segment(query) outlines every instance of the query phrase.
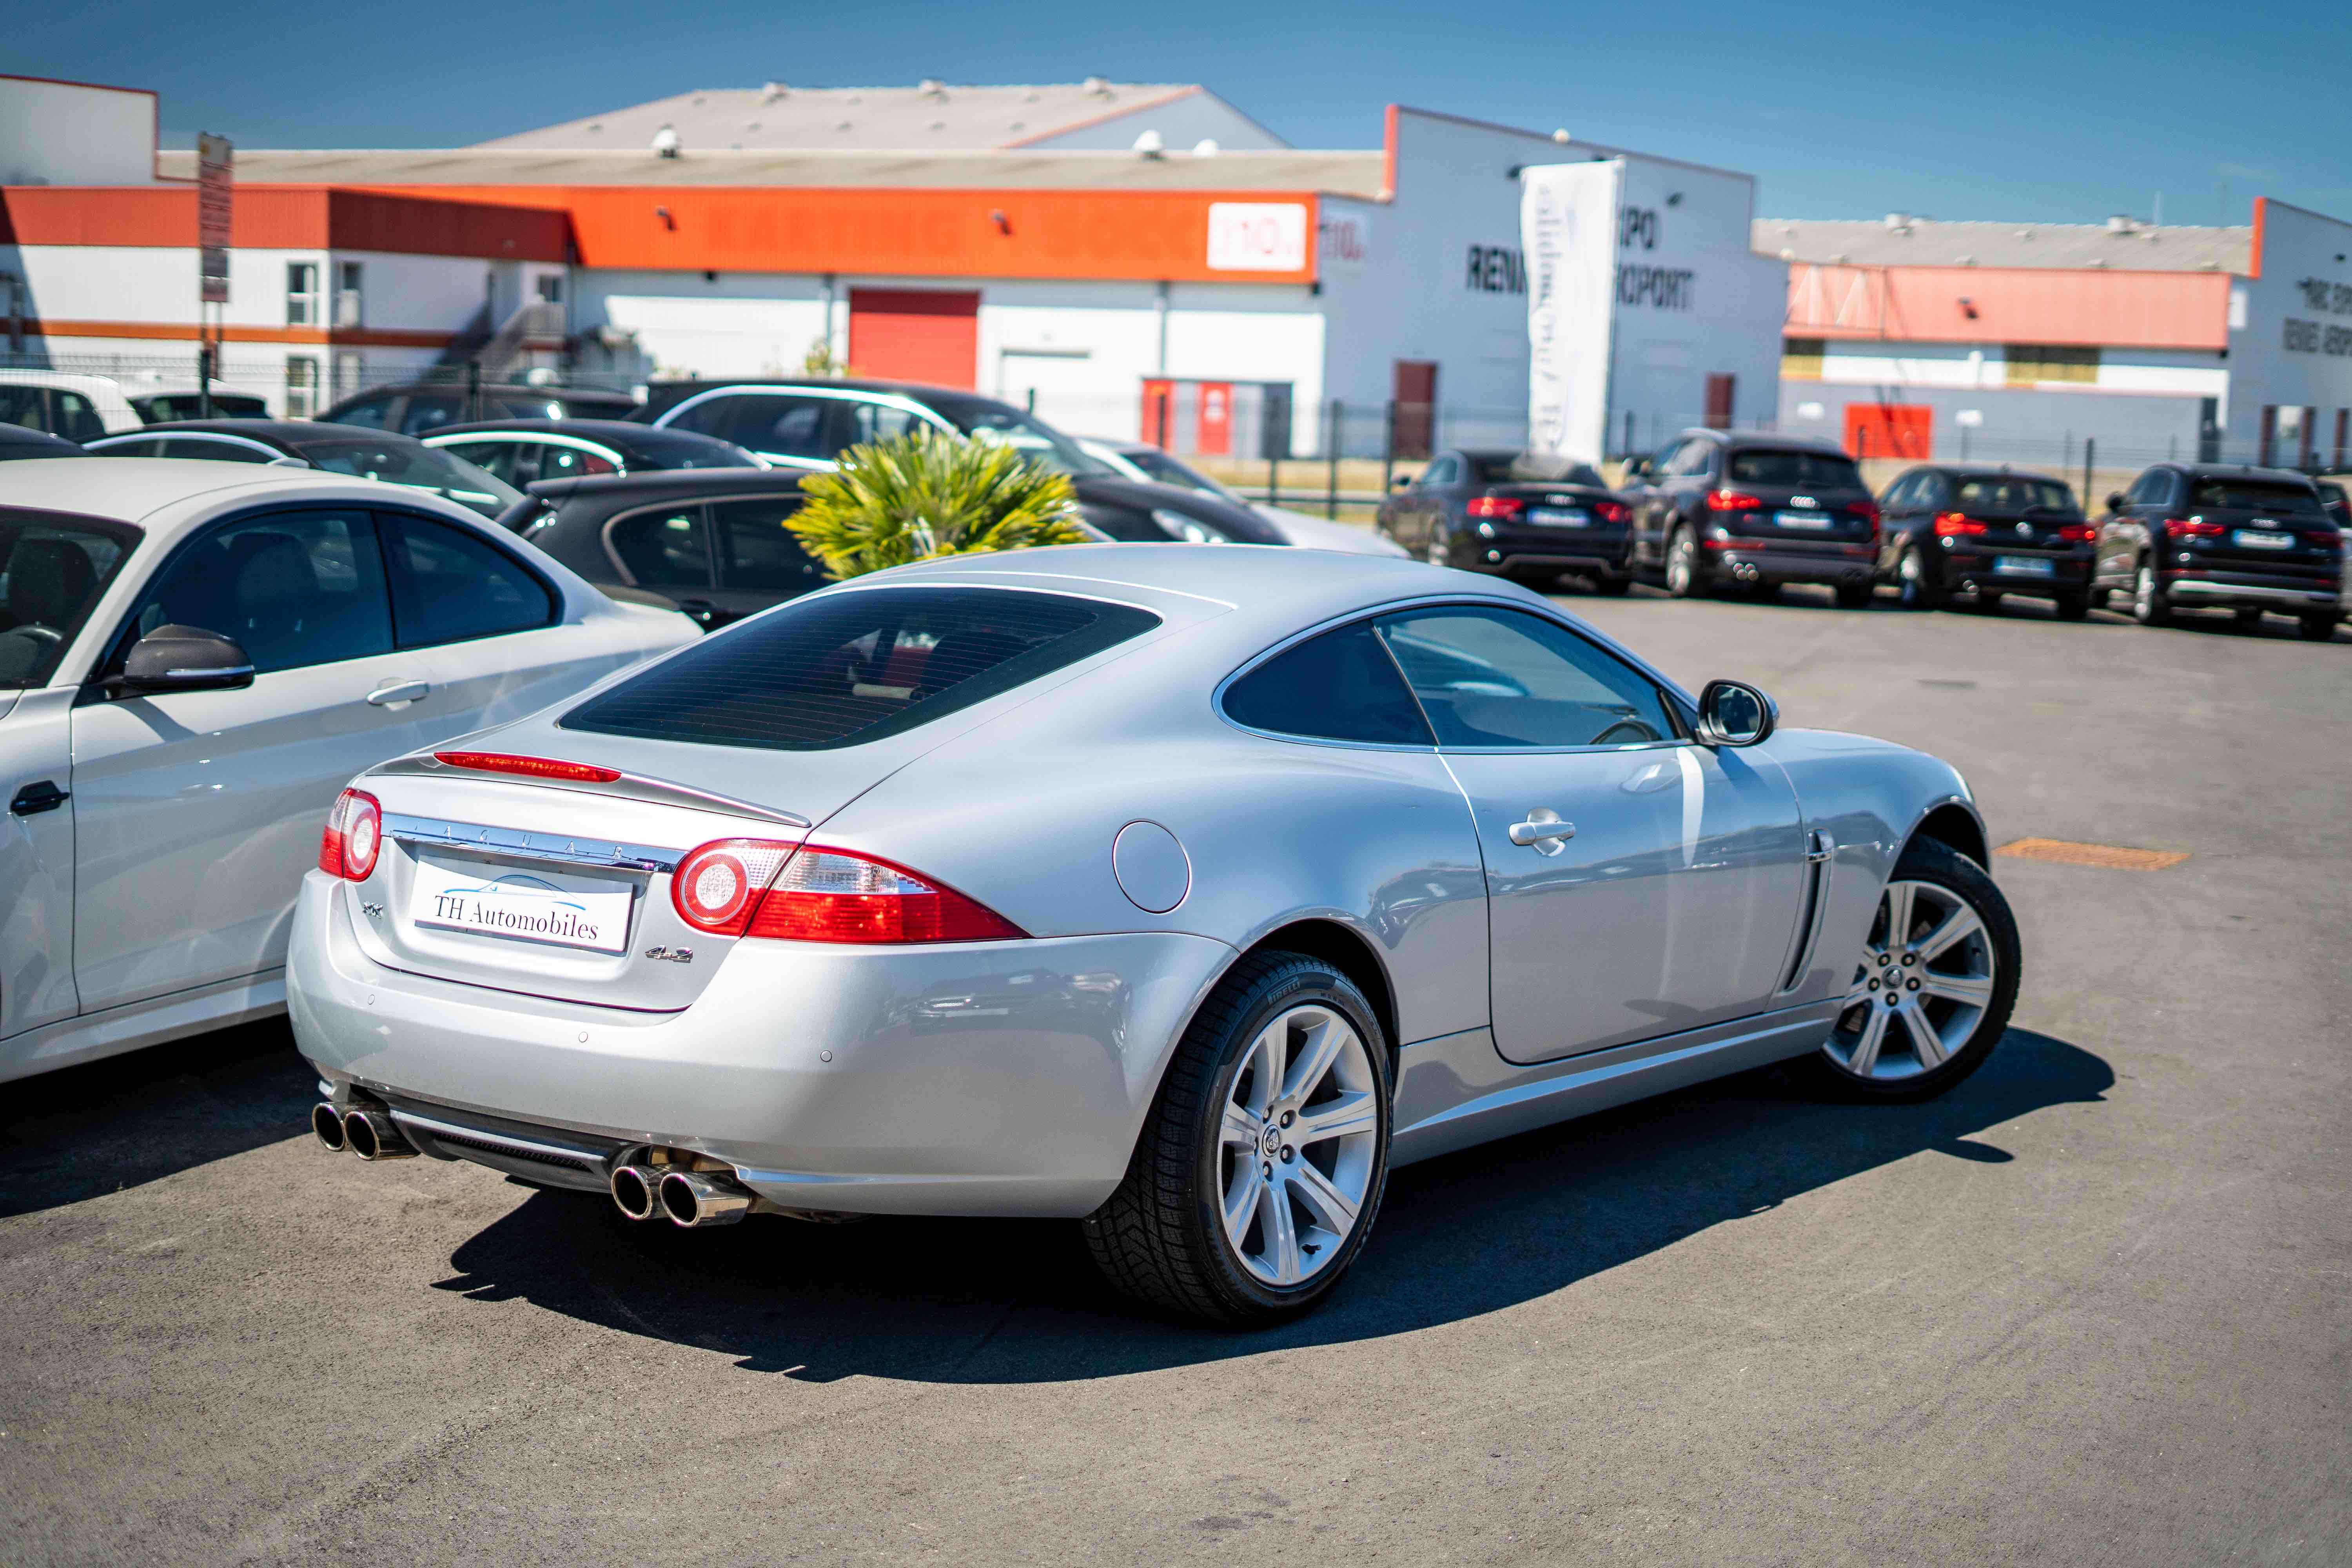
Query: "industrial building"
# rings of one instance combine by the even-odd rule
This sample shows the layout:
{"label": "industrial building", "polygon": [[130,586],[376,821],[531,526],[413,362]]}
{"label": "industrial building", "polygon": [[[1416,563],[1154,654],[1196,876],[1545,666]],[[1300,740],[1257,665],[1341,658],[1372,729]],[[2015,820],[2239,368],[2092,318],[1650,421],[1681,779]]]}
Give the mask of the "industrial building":
{"label": "industrial building", "polygon": [[2119,216],[2095,226],[1938,221],[1896,214],[1872,223],[1766,219],[1755,225],[1754,247],[1790,267],[1780,416],[1782,428],[1828,436],[1867,456],[2016,458],[2073,468],[2093,442],[2102,466],[2128,466],[2170,457],[2343,469],[2352,451],[2352,226],[2265,197],[2255,199],[2248,227],[2158,226]]}

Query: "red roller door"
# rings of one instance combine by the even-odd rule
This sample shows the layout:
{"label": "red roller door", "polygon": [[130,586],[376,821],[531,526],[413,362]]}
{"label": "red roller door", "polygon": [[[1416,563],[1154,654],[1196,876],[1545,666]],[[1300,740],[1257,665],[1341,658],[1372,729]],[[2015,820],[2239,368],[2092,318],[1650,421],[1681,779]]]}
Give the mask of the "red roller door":
{"label": "red roller door", "polygon": [[849,367],[855,375],[970,389],[977,386],[977,291],[853,289],[850,292]]}
{"label": "red roller door", "polygon": [[1932,458],[1933,408],[1928,405],[1854,403],[1847,405],[1844,413],[1846,449],[1858,458],[1893,458],[1923,461]]}

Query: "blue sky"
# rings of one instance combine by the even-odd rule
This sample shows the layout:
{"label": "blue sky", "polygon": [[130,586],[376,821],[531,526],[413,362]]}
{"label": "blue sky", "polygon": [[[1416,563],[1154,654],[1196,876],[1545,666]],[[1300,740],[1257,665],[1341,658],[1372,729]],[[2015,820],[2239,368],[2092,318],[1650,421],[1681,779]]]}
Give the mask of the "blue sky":
{"label": "blue sky", "polygon": [[2093,222],[2116,211],[2149,217],[2159,191],[2167,222],[2243,222],[2257,193],[2352,218],[2352,89],[2335,58],[2351,26],[2340,7],[2287,0],[2241,7],[2180,4],[1778,6],[1713,0],[1597,5],[1497,0],[1135,4],[744,3],[740,0],[325,5],[264,0],[226,6],[30,5],[12,17],[5,70],[159,89],[167,144],[215,130],[248,147],[457,145],[699,87],[753,86],[772,79],[806,86],[1074,80],[1087,77],[1204,83],[1298,146],[1376,146],[1387,101],[1548,130],[1756,174],[1762,216],[1870,218],[1895,209],[1945,217]]}

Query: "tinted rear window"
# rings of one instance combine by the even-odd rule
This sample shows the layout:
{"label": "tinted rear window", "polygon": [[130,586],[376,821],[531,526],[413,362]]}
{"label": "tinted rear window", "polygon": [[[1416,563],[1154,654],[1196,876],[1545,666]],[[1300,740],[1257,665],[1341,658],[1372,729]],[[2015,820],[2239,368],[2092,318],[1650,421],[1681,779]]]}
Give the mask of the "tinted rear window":
{"label": "tinted rear window", "polygon": [[1843,457],[1808,451],[1750,448],[1733,451],[1728,459],[1728,479],[1734,482],[1827,489],[1837,488],[1864,489],[1864,481],[1853,461]]}
{"label": "tinted rear window", "polygon": [[1607,488],[1601,476],[1589,465],[1531,454],[1523,454],[1508,458],[1472,457],[1471,463],[1475,482],[1485,486],[1515,483],[1551,484]]}
{"label": "tinted rear window", "polygon": [[1223,698],[1224,712],[1237,724],[1271,733],[1361,743],[1433,746],[1436,742],[1413,696],[1370,624],[1360,623],[1307,639],[1280,654],[1231,684]]}
{"label": "tinted rear window", "polygon": [[1955,486],[1955,504],[1961,512],[1979,517],[2021,517],[2028,510],[2070,513],[2077,511],[2070,489],[2063,484],[2053,480],[2007,477],[1961,479]]}
{"label": "tinted rear window", "polygon": [[2189,505],[2192,509],[2229,510],[2233,509],[2278,512],[2317,513],[2322,510],[2316,492],[2309,488],[2273,482],[2215,479],[2202,479],[2192,482]]}
{"label": "tinted rear window", "polygon": [[1158,626],[1160,617],[1139,609],[1062,595],[989,588],[871,588],[817,596],[725,630],[573,709],[559,721],[563,728],[677,742],[789,751],[829,749],[887,738],[988,700]]}

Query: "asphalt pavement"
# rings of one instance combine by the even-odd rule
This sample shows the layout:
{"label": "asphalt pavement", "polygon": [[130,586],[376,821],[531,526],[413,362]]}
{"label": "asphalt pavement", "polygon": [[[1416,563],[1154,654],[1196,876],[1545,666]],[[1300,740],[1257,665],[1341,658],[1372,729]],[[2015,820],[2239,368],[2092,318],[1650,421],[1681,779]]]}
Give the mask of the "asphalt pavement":
{"label": "asphalt pavement", "polygon": [[1353,1277],[1323,1312],[1271,1334],[1209,1332],[1135,1313],[1102,1288],[1066,1224],[889,1221],[827,1227],[764,1220],[702,1235],[621,1224],[597,1198],[536,1191],[466,1163],[368,1164],[318,1150],[303,1127],[311,1089],[282,1025],[245,1028],[0,1088],[0,1563],[2341,1563],[2352,1559],[2352,1174],[2345,934],[2352,929],[2352,632],[2324,647],[2208,624],[2162,633],[2041,613],[1845,614],[1802,592],[1776,605],[1677,601],[1563,599],[1688,682],[1737,675],[1776,694],[1787,724],[1854,729],[1934,749],[1966,770],[2000,843],[2032,836],[2189,853],[2160,873],[1995,859],[2024,931],[2024,985],[2011,1032],[1982,1071],[1940,1102],[1874,1109],[1818,1103],[1770,1069],[1402,1171]]}

